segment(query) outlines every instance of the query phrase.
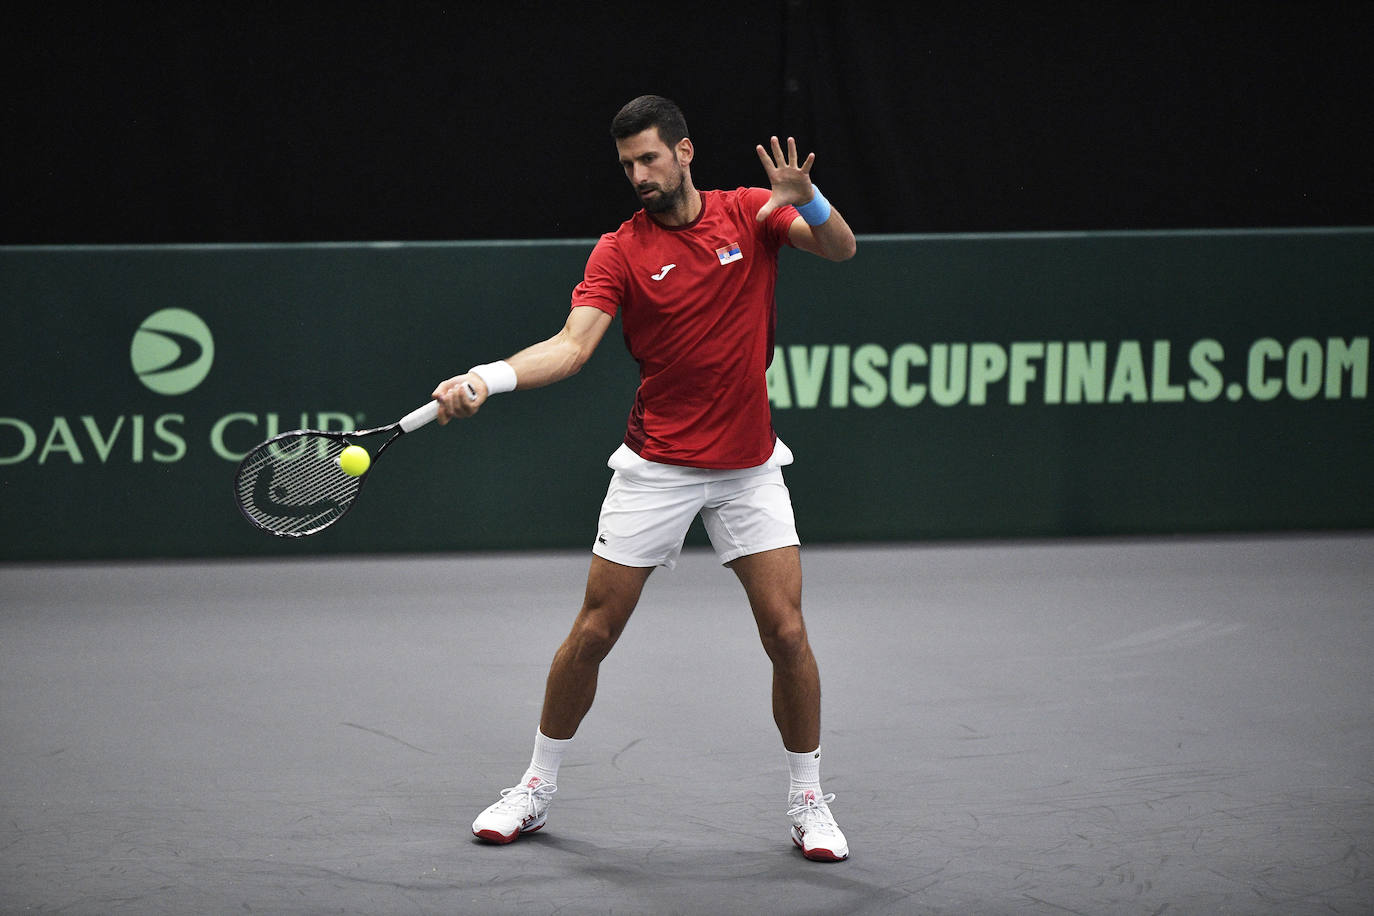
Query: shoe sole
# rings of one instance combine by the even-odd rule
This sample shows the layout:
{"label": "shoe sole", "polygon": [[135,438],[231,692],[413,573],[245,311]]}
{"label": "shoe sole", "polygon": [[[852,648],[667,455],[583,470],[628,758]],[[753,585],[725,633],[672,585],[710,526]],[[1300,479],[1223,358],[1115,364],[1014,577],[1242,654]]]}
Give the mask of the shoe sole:
{"label": "shoe sole", "polygon": [[792,839],[795,846],[802,850],[804,857],[811,861],[832,862],[844,861],[849,857],[846,849],[843,854],[838,854],[832,850],[820,847],[813,848],[809,851],[793,832]]}
{"label": "shoe sole", "polygon": [[473,835],[478,838],[499,845],[504,845],[512,842],[521,835],[536,832],[544,826],[545,822],[541,821],[534,826],[524,829],[518,829],[510,834],[502,834],[492,829],[474,830]]}

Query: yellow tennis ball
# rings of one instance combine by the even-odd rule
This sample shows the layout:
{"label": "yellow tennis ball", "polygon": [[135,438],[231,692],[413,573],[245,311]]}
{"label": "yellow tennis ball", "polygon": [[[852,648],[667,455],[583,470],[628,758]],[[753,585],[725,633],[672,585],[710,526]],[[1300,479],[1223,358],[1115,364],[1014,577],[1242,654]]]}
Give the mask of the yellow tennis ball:
{"label": "yellow tennis ball", "polygon": [[349,445],[339,455],[338,462],[341,469],[346,474],[353,477],[362,476],[368,469],[371,461],[369,452],[360,446]]}

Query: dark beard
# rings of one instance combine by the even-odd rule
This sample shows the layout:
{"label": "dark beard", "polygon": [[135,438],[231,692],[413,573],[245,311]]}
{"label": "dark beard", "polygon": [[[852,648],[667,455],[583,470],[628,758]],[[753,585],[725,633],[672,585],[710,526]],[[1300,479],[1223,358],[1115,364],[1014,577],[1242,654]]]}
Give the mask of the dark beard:
{"label": "dark beard", "polygon": [[685,202],[685,182],[680,174],[677,186],[671,193],[659,186],[659,196],[650,200],[640,199],[645,211],[651,213],[661,213],[671,210]]}

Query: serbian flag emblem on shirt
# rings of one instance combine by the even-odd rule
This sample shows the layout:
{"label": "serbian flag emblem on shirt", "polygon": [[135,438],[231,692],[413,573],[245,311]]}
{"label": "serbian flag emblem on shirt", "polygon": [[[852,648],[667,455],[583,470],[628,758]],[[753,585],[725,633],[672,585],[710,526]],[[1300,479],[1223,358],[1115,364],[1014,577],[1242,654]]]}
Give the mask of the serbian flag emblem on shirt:
{"label": "serbian flag emblem on shirt", "polygon": [[732,242],[728,246],[717,249],[716,253],[722,266],[734,261],[742,260],[743,257],[739,242]]}

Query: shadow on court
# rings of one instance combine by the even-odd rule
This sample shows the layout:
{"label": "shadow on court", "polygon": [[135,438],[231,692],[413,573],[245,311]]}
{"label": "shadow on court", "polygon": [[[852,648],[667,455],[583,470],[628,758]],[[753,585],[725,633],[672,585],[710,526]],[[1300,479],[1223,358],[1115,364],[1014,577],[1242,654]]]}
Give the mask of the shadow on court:
{"label": "shadow on court", "polygon": [[791,845],[784,816],[787,774],[769,709],[769,671],[740,588],[704,551],[688,551],[676,572],[656,571],[620,645],[603,668],[599,698],[565,761],[547,828],[503,848],[475,842],[468,824],[528,763],[548,661],[575,613],[589,557],[563,554],[0,567],[0,911],[86,913],[1123,913],[1367,914],[1374,898],[1374,534],[1040,542],[805,549],[805,607],[826,690],[822,778],[853,852],[845,864],[807,863]]}

